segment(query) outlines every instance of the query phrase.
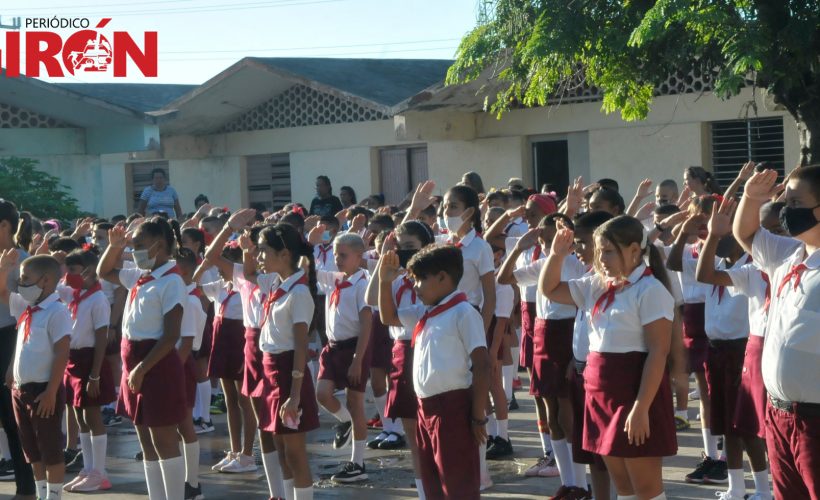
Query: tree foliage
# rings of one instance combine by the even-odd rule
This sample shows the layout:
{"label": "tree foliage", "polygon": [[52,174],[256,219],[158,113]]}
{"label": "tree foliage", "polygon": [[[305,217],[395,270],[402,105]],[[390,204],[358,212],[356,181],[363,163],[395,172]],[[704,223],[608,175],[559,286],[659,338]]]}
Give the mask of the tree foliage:
{"label": "tree foliage", "polygon": [[35,169],[38,161],[26,158],[9,157],[0,159],[0,196],[14,202],[18,209],[27,211],[40,219],[53,218],[63,221],[73,221],[82,215],[77,205],[77,200],[69,195],[67,186],[61,184],[59,178]]}
{"label": "tree foliage", "polygon": [[542,105],[571,86],[582,83],[599,88],[603,95],[603,110],[608,113],[619,111],[625,120],[643,119],[648,114],[655,87],[676,72],[703,71],[711,74],[714,93],[722,99],[737,95],[750,79],[755,86],[765,88],[798,122],[805,161],[820,161],[820,0],[482,0],[478,25],[461,41],[455,62],[448,74],[448,83],[466,82],[488,74],[501,84],[501,89],[487,107],[498,114],[513,107]]}

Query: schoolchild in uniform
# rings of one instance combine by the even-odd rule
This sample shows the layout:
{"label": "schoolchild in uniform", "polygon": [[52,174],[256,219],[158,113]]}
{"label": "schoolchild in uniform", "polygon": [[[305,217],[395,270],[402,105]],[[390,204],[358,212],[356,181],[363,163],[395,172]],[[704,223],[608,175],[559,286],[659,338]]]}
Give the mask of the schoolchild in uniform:
{"label": "schoolchild in uniform", "polygon": [[62,439],[61,422],[65,398],[63,378],[69,355],[72,322],[67,308],[59,299],[56,288],[61,275],[60,264],[53,258],[45,255],[29,257],[20,264],[20,275],[17,292],[10,292],[7,287],[7,276],[18,263],[18,252],[12,249],[0,253],[0,301],[8,305],[11,315],[18,319],[16,347],[12,365],[5,375],[6,385],[11,388],[15,418],[26,461],[32,466],[38,498],[57,500],[61,498],[65,469],[63,454],[60,444]]}
{"label": "schoolchild in uniform", "polygon": [[416,435],[422,481],[426,499],[478,499],[480,485],[479,446],[486,441],[486,406],[488,397],[490,361],[487,353],[485,330],[481,316],[470,304],[465,294],[457,289],[463,268],[463,253],[451,246],[438,247],[428,246],[411,258],[408,267],[419,303],[404,302],[397,311],[393,301],[393,281],[399,277],[399,258],[395,252],[386,252],[380,265],[379,305],[387,317],[397,316],[406,329],[413,329],[411,344],[413,348],[413,381],[418,400],[418,425]]}
{"label": "schoolchild in uniform", "polygon": [[[332,272],[338,272],[335,262],[333,250],[333,242],[340,230],[338,219],[335,216],[329,215],[321,217],[320,222],[324,227],[320,243],[314,245],[314,258],[317,270]],[[325,309],[325,296],[320,290],[315,307],[315,320],[313,326],[318,332],[322,347],[327,344]]]}
{"label": "schoolchild in uniform", "polygon": [[674,314],[674,299],[667,289],[667,280],[659,251],[647,241],[647,234],[640,221],[628,216],[619,216],[599,227],[595,233],[596,275],[565,281],[561,278],[565,260],[572,250],[574,234],[570,229],[561,229],[555,237],[539,287],[550,301],[579,307],[589,311],[590,349],[584,373],[586,400],[584,416],[583,449],[602,455],[616,488],[619,499],[665,499],[662,478],[662,457],[674,455],[677,449],[671,392],[666,366]]}
{"label": "schoolchild in uniform", "polygon": [[745,250],[750,251],[755,263],[770,277],[771,299],[766,327],[766,338],[762,358],[762,376],[769,398],[766,417],[766,438],[775,498],[820,499],[820,437],[817,432],[820,425],[820,356],[816,348],[820,315],[820,222],[820,166],[809,166],[796,169],[785,184],[785,206],[780,213],[780,220],[789,237],[777,236],[760,227],[760,207],[779,192],[776,171],[768,170],[754,174],[746,184],[734,223],[733,233]]}
{"label": "schoolchild in uniform", "polygon": [[129,291],[124,314],[122,351],[123,371],[118,409],[134,422],[144,457],[143,463],[149,495],[153,498],[180,498],[184,497],[185,465],[178,446],[177,427],[186,414],[183,366],[174,346],[179,339],[186,289],[175,262],[170,260],[175,248],[173,232],[167,222],[157,217],[141,223],[133,234],[133,257],[136,268],[116,269],[128,240],[125,228],[116,227],[109,231],[110,244],[98,266],[98,275],[103,279],[126,287]]}

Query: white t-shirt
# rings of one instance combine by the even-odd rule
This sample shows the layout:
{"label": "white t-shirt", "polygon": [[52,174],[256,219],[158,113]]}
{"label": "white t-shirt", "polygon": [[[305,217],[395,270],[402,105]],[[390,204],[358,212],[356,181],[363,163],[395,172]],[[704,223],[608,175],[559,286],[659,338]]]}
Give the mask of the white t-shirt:
{"label": "white t-shirt", "polygon": [[[339,272],[335,273],[324,271],[317,271],[317,286],[326,296],[325,302],[326,312],[326,331],[328,339],[338,342],[358,337],[361,331],[361,323],[358,314],[367,306],[365,298],[369,276],[366,270],[359,270],[346,280],[344,273]],[[337,282],[341,283],[345,280],[351,282],[353,286],[341,289],[339,302],[338,306],[331,306],[331,298]]]}
{"label": "white t-shirt", "polygon": [[770,287],[768,283],[768,276],[762,271],[758,267],[754,262],[737,267],[733,267],[725,271],[733,282],[733,287],[748,298],[749,323],[751,336],[765,336],[765,327],[767,319],[767,313],[765,309],[766,299],[770,291]]}
{"label": "white t-shirt", "polygon": [[[516,261],[515,265],[516,269],[525,267],[535,260],[546,259],[546,253],[542,251],[538,243],[520,254]],[[536,302],[537,285],[524,285],[518,283],[520,294],[523,301],[532,303]],[[506,254],[509,255],[512,251],[520,238],[518,237],[509,237],[505,239]]]}
{"label": "white t-shirt", "polygon": [[178,305],[182,306],[185,302],[186,288],[182,278],[176,273],[165,274],[176,265],[175,261],[169,261],[150,273],[155,279],[139,287],[135,299],[131,302],[130,297],[131,290],[135,287],[138,280],[145,272],[137,268],[120,270],[119,275],[120,282],[129,290],[129,296],[126,301],[123,317],[123,338],[136,341],[145,340],[157,340],[163,335],[164,327],[164,315]]}
{"label": "white t-shirt", "polygon": [[684,248],[682,256],[682,267],[683,271],[678,273],[684,301],[687,304],[691,304],[704,303],[707,295],[711,292],[711,286],[698,282],[696,278],[696,269],[698,257],[699,244],[691,245],[686,244]]}
{"label": "white t-shirt", "polygon": [[234,320],[243,320],[243,311],[241,298],[239,294],[239,290],[234,287],[232,283],[221,279],[217,281],[203,284],[202,283],[201,288],[203,292],[210,301],[214,303],[215,311],[215,315],[220,316],[224,314],[224,318]]}
{"label": "white t-shirt", "polygon": [[643,327],[661,318],[674,319],[674,299],[661,282],[651,275],[643,276],[646,265],[640,264],[626,279],[631,283],[616,292],[613,303],[606,309],[593,317],[591,313],[596,303],[607,290],[607,282],[598,274],[568,281],[570,292],[579,309],[586,309],[589,313],[589,351],[594,352],[610,352],[615,353],[636,352],[647,352]]}
{"label": "white t-shirt", "polygon": [[[782,400],[820,404],[820,335],[818,328],[820,321],[820,250],[806,256],[806,246],[796,239],[774,235],[761,228],[754,237],[752,248],[753,259],[771,279],[771,300],[762,360],[762,376],[769,395]],[[800,275],[800,283],[795,287],[796,278],[792,278],[781,287],[787,274],[801,262],[808,268]]]}
{"label": "white t-shirt", "polygon": [[[76,318],[72,319],[72,335],[70,349],[77,349],[94,347],[96,342],[96,330],[100,328],[108,328],[110,321],[111,307],[102,290],[99,290],[81,301],[78,306]],[[74,297],[74,289],[60,284],[57,289],[60,298],[64,304],[70,304]]]}
{"label": "white t-shirt", "polygon": [[[726,287],[712,286],[705,303],[705,333],[709,339],[718,340],[733,340],[747,338],[749,334],[749,311],[748,298],[738,289],[734,287]],[[745,255],[733,265],[732,269],[738,268],[747,263],[747,256]],[[718,270],[725,270],[726,263],[724,259],[719,259],[717,267]]]}
{"label": "white t-shirt", "polygon": [[325,244],[321,244],[314,246],[314,256],[316,269],[319,270],[331,272],[339,272],[335,262],[334,249],[333,242]]}
{"label": "white t-shirt", "polygon": [[[460,242],[463,259],[464,272],[458,286],[458,290],[466,293],[469,303],[480,308],[483,303],[483,289],[480,279],[487,274],[494,272],[493,254],[490,245],[476,234],[475,230],[471,230]],[[453,244],[453,239],[451,234],[437,236],[436,241],[440,244]]]}
{"label": "white t-shirt", "polygon": [[[421,304],[420,300],[412,289],[413,281],[406,276],[402,276],[393,281],[392,286],[392,296],[397,310],[403,307],[412,305]],[[406,328],[403,326],[389,326],[389,332],[392,339],[396,340],[411,341],[412,335],[415,324],[411,328]],[[410,288],[404,285],[406,281]],[[400,289],[402,294],[398,295]]]}
{"label": "white t-shirt", "polygon": [[[487,347],[482,317],[468,302],[462,302],[436,316],[428,318],[424,327],[417,337],[414,345],[413,376],[415,392],[422,399],[455,390],[469,388],[472,384],[471,355],[474,350],[480,347]],[[426,307],[419,301],[416,305],[411,304],[403,305],[397,312],[403,327],[412,331],[425,312],[433,307]],[[459,292],[454,292],[443,299],[440,304],[446,303]]]}
{"label": "white t-shirt", "polygon": [[513,287],[510,285],[503,285],[496,282],[495,288],[496,294],[496,299],[495,316],[498,318],[503,318],[507,319],[511,317],[514,306],[515,293]]}
{"label": "white t-shirt", "polygon": [[520,217],[519,217],[508,223],[505,228],[504,233],[507,237],[520,237],[527,233],[529,229],[529,224]]}
{"label": "white t-shirt", "polygon": [[200,350],[207,319],[207,314],[203,309],[201,299],[192,293],[196,287],[195,282],[186,286],[187,297],[183,304],[183,315],[181,325],[181,332],[180,339],[177,344],[177,349],[181,344],[181,338],[184,337],[193,337],[192,351],[196,351]]}
{"label": "white t-shirt", "polygon": [[313,317],[315,305],[308,286],[298,282],[304,275],[304,271],[299,270],[279,284],[279,276],[272,274],[264,274],[256,277],[261,290],[269,290],[268,294],[273,294],[278,287],[287,293],[271,305],[268,318],[265,320],[260,337],[260,348],[263,352],[272,353],[278,353],[293,350],[295,346],[294,337],[294,324],[303,323],[309,327]]}
{"label": "white t-shirt", "polygon": [[[13,370],[14,380],[18,387],[23,384],[48,382],[50,378],[54,359],[54,350],[53,345],[63,338],[71,335],[72,322],[66,306],[60,301],[57,293],[53,293],[36,305],[42,309],[32,314],[29,340],[24,342],[25,334],[24,324],[20,324],[17,330],[17,337]],[[29,305],[18,293],[11,293],[9,297],[9,307],[11,315],[19,320]]]}
{"label": "white t-shirt", "polygon": [[[536,298],[536,317],[542,319],[557,320],[574,318],[577,313],[576,307],[549,301],[543,294],[537,291]],[[542,268],[546,265],[546,259],[540,259],[524,267],[515,270],[514,275],[518,283],[524,285],[532,285],[537,286]],[[562,264],[561,281],[567,281],[582,277],[586,272],[585,266],[573,255],[568,255],[564,260]]]}

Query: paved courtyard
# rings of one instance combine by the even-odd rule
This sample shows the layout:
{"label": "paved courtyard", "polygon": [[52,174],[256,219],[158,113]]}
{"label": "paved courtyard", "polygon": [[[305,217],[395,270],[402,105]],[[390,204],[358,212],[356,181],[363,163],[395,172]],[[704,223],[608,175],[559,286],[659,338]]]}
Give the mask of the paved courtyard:
{"label": "paved courtyard", "polygon": [[[322,428],[311,434],[309,448],[315,481],[315,498],[353,498],[363,500],[416,498],[410,459],[408,451],[386,452],[367,450],[366,461],[369,482],[356,486],[338,486],[329,480],[339,461],[349,458],[349,449],[335,450],[331,447],[333,418],[322,413]],[[520,409],[510,414],[510,433],[516,454],[512,460],[488,462],[495,486],[484,492],[483,498],[536,499],[548,498],[561,484],[557,478],[525,478],[520,473],[535,461],[540,452],[540,443],[534,426],[535,416],[533,403],[522,390],[519,394]],[[267,489],[261,464],[257,473],[229,475],[210,471],[210,466],[221,458],[227,442],[225,415],[213,416],[217,431],[200,436],[201,448],[201,481],[206,499],[267,499]],[[113,487],[110,491],[91,494],[63,494],[65,499],[79,499],[87,496],[115,500],[146,498],[146,490],[141,462],[134,461],[133,457],[140,448],[132,426],[124,424],[110,429],[108,470]],[[683,480],[683,476],[690,471],[698,460],[701,448],[701,436],[699,424],[679,434],[679,455],[666,460],[664,474],[667,496],[671,499],[698,499],[715,498],[716,487],[688,485]],[[14,491],[14,482],[1,482],[0,487],[0,498],[10,498]],[[747,488],[753,492],[753,484],[746,463]],[[698,411],[694,401],[690,408],[690,418],[694,419]],[[374,413],[372,403],[368,409],[368,414]]]}

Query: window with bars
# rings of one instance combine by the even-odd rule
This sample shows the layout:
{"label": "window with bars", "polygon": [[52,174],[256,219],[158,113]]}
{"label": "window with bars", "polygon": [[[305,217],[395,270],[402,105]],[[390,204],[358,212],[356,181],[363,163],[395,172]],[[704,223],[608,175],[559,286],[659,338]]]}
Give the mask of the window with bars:
{"label": "window with bars", "polygon": [[712,167],[716,178],[723,188],[727,188],[736,177],[743,164],[750,160],[760,163],[766,161],[783,176],[784,170],[784,133],[782,117],[741,120],[711,122],[712,158]]}
{"label": "window with bars", "polygon": [[262,211],[281,208],[291,202],[291,184],[289,154],[256,155],[247,157],[247,185],[249,206]]}
{"label": "window with bars", "polygon": [[405,198],[415,187],[419,183],[428,179],[427,146],[417,146],[415,147],[393,148],[380,149],[380,180],[381,192],[384,196],[387,205],[396,205],[402,202]]}

